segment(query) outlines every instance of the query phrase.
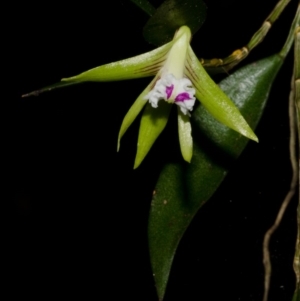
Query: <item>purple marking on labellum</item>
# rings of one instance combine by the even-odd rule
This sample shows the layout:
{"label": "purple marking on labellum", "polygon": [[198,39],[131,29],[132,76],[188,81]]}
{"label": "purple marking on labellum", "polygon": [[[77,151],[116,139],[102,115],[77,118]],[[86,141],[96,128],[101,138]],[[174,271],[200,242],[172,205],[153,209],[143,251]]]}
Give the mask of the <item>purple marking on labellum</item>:
{"label": "purple marking on labellum", "polygon": [[168,87],[167,85],[166,89],[167,99],[169,99],[173,91],[174,87],[173,83],[172,85]]}
{"label": "purple marking on labellum", "polygon": [[175,102],[184,102],[185,100],[189,100],[191,99],[189,93],[185,92],[178,94],[175,99]]}

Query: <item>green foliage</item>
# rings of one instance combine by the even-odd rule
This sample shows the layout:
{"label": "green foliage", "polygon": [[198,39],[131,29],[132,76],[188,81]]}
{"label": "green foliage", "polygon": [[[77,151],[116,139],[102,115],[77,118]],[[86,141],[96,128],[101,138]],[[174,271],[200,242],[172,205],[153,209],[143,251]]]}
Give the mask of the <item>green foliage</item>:
{"label": "green foliage", "polygon": [[206,17],[206,6],[202,0],[184,0],[186,1],[178,0],[165,0],[161,5],[155,12],[154,14],[148,21],[144,28],[143,32],[145,39],[150,43],[159,46],[164,44],[172,40],[175,31],[182,26],[187,25],[191,30],[192,34],[195,34],[200,28],[204,21]]}
{"label": "green foliage", "polygon": [[[212,196],[226,175],[232,163],[240,154],[247,144],[248,139],[216,121],[203,106],[199,106],[192,115],[192,121],[194,141],[194,152],[191,164],[180,162],[166,164],[161,173],[155,188],[155,193],[152,201],[149,222],[149,242],[151,262],[159,300],[163,299],[173,259],[179,242],[192,219],[201,206]],[[251,127],[255,128],[259,121],[267,100],[272,83],[282,63],[282,59],[277,55],[270,57],[248,65],[237,71],[221,82],[220,87],[235,103]]]}
{"label": "green foliage", "polygon": [[155,9],[151,4],[149,1],[145,0],[130,0],[138,6],[150,16],[154,15]]}

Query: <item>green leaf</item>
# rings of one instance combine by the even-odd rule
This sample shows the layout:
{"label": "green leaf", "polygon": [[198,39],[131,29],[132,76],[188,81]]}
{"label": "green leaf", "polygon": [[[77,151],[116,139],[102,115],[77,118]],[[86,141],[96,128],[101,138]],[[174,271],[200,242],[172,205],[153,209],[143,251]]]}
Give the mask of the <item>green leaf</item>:
{"label": "green leaf", "polygon": [[159,109],[152,107],[150,103],[148,103],[143,113],[140,126],[138,139],[137,152],[134,165],[134,169],[138,167],[141,163],[151,148],[153,144],[156,140],[165,127],[167,123],[172,105],[164,101],[160,101],[159,105]]}
{"label": "green leaf", "polygon": [[191,30],[192,34],[194,34],[199,30],[205,19],[206,15],[206,6],[202,0],[165,0],[162,4],[156,11],[152,17],[148,21],[144,28],[143,33],[145,38],[148,42],[157,46],[162,45],[172,40],[173,36],[177,29],[184,25],[188,26]]}
{"label": "green leaf", "polygon": [[150,16],[152,16],[153,15],[155,11],[155,7],[153,7],[151,3],[149,1],[145,0],[130,0],[134,3]]}
{"label": "green leaf", "polygon": [[[248,139],[215,120],[204,106],[199,106],[192,115],[192,123],[194,142],[193,158],[190,164],[183,162],[166,164],[163,169],[156,185],[151,207],[149,221],[149,245],[151,262],[159,300],[163,299],[173,259],[180,240],[197,211],[214,193],[226,175],[232,163],[240,154],[247,144]],[[260,118],[266,103],[272,83],[282,63],[282,59],[277,54],[242,68],[228,77],[220,83],[221,89],[230,97],[241,112],[251,127],[255,128]]]}

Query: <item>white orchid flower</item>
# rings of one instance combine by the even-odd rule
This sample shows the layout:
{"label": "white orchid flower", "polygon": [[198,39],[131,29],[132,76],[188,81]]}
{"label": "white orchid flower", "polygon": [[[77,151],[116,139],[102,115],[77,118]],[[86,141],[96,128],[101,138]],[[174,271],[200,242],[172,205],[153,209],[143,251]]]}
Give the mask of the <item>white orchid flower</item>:
{"label": "white orchid flower", "polygon": [[232,129],[253,140],[258,141],[256,136],[236,107],[232,102],[214,82],[206,72],[197,58],[190,46],[191,34],[190,30],[187,26],[183,26],[176,32],[172,41],[154,50],[138,56],[97,67],[72,77],[62,79],[63,84],[91,81],[101,81],[99,82],[122,80],[154,76],[152,81],[138,97],[129,110],[123,120],[118,139],[118,151],[120,146],[120,140],[134,120],[144,107],[139,133],[136,158],[134,168],[138,167],[149,151],[155,141],[165,127],[173,103],[177,105],[179,137],[181,152],[185,161],[190,162],[192,157],[193,145],[190,122],[189,118],[197,98],[216,119]]}

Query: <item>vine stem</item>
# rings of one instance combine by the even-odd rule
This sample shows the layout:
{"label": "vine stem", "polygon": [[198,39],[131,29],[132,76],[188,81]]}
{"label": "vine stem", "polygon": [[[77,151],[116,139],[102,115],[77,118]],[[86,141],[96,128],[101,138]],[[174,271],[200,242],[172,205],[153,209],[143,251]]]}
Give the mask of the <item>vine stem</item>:
{"label": "vine stem", "polygon": [[204,68],[210,73],[218,73],[227,72],[243,60],[249,55],[250,51],[254,49],[256,46],[262,42],[274,23],[279,17],[291,0],[280,0],[258,30],[254,34],[251,38],[247,45],[239,49],[235,50],[232,54],[227,57],[222,59],[218,58],[210,59],[205,59],[201,58],[200,61]]}
{"label": "vine stem", "polygon": [[[300,155],[300,27],[299,25],[296,31],[295,42],[294,54],[295,52],[294,71],[294,82],[293,80],[292,90],[294,94],[295,101],[297,114],[298,136],[298,150]],[[296,277],[296,287],[294,297],[295,301],[300,297],[300,199],[299,201],[297,211],[297,239],[295,249],[295,253],[293,265]],[[300,160],[299,162],[299,171],[300,169]],[[300,187],[300,181],[299,183],[299,189]]]}
{"label": "vine stem", "polygon": [[[290,138],[289,142],[290,158],[292,170],[292,177],[289,190],[281,205],[273,225],[269,228],[265,234],[263,242],[263,262],[265,270],[263,301],[267,301],[269,293],[272,268],[271,263],[269,246],[270,240],[273,234],[279,226],[281,222],[287,207],[289,204],[297,189],[298,183],[298,169],[299,167],[297,162],[296,145],[297,128],[296,123],[296,111],[295,98],[297,103],[299,103],[299,99],[297,99],[295,91],[297,83],[299,74],[296,74],[299,67],[295,65],[292,81],[292,87],[289,98],[289,118]],[[287,39],[282,49],[279,54],[282,58],[285,58],[293,44],[294,38],[299,39],[300,3],[299,5]],[[297,268],[299,268],[299,258],[295,254],[294,267],[297,279],[297,283],[299,283],[299,272]],[[299,61],[299,53],[295,50],[295,62]],[[298,207],[298,228],[300,221],[300,210]],[[299,231],[296,245],[297,244],[299,253]],[[297,114],[298,120],[299,122],[299,114]],[[295,48],[296,50],[296,43],[295,44]]]}
{"label": "vine stem", "polygon": [[263,301],[267,301],[270,287],[270,282],[272,267],[271,269],[271,264],[269,247],[269,243],[272,236],[275,231],[279,226],[281,222],[287,207],[295,193],[298,185],[298,168],[296,152],[296,142],[295,111],[295,107],[293,94],[291,91],[290,95],[289,106],[290,132],[290,146],[289,144],[290,152],[290,157],[292,168],[292,178],[290,186],[290,189],[282,203],[277,215],[274,223],[268,230],[265,234],[263,242],[263,263],[265,268],[265,272],[264,291]]}

